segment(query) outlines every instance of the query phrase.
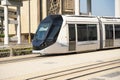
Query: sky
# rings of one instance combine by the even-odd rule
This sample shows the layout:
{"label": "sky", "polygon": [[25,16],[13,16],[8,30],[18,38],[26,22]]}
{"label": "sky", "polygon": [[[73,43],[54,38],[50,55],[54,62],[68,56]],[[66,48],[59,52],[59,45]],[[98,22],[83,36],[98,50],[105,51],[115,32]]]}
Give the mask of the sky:
{"label": "sky", "polygon": [[[115,0],[91,0],[92,2],[92,14],[98,16],[115,16]],[[87,12],[86,3],[87,0],[81,0],[80,5],[81,12]]]}

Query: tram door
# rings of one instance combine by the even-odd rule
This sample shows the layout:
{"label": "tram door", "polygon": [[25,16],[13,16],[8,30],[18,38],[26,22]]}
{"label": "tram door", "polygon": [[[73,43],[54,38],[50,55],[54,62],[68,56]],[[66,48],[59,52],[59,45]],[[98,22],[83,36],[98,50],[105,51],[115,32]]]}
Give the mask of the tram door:
{"label": "tram door", "polygon": [[75,51],[76,49],[76,35],[75,24],[68,24],[69,30],[69,51]]}
{"label": "tram door", "polygon": [[109,24],[105,25],[105,32],[106,38],[105,43],[105,47],[113,47],[114,43],[114,39],[113,30],[113,25],[112,24]]}

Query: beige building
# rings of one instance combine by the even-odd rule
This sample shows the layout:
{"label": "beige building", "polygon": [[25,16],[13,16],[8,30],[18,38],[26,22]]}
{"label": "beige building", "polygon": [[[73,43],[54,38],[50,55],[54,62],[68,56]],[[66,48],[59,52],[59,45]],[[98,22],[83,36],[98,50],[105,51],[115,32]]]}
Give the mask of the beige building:
{"label": "beige building", "polygon": [[[35,33],[38,26],[41,20],[45,18],[47,16],[53,14],[71,14],[80,15],[83,13],[80,13],[80,0],[15,0],[16,1],[12,0],[9,0],[7,5],[9,5],[9,1],[13,1],[11,2],[16,6],[20,5],[21,6],[20,13],[21,11],[20,16],[20,17],[19,19],[19,15],[15,14],[16,16],[15,20],[18,19],[20,20],[21,17],[21,21],[19,24],[19,20],[17,24],[16,22],[16,25],[12,24],[9,24],[9,28],[7,28],[7,24],[9,23],[6,18],[5,22],[7,23],[5,29],[6,36],[5,40],[6,42],[4,43],[8,44],[8,34],[15,34],[18,39],[18,43],[22,42],[21,41],[21,36],[22,34],[22,40],[23,40],[27,39],[27,41],[29,36],[29,43],[30,41],[30,34],[34,34]],[[91,0],[87,0],[87,11],[88,11],[87,15],[91,15]],[[18,7],[13,7],[9,6],[10,9],[15,9],[19,14],[19,10]],[[20,4],[16,4],[17,2],[18,1],[20,2]],[[7,9],[7,7],[5,4],[4,7],[5,5]],[[6,0],[6,4],[7,2],[7,0]],[[5,10],[6,12],[8,11],[6,10]],[[8,13],[9,14],[10,10]],[[20,28],[21,25],[21,30]],[[22,7],[21,5],[22,3]],[[13,14],[14,16],[14,13]],[[21,31],[21,34],[20,33]]]}
{"label": "beige building", "polygon": [[[31,0],[30,3],[30,12],[29,9],[29,2],[28,1],[24,1],[23,4],[23,6],[21,8],[21,32],[22,34],[27,33],[29,33],[29,25],[30,27],[31,33],[35,33],[35,29],[36,30],[38,25],[40,21],[40,18],[39,13],[40,15],[39,8],[39,4],[38,4],[40,0]],[[30,19],[30,23],[29,21]]]}
{"label": "beige building", "polygon": [[[23,36],[22,39],[22,40],[24,39],[28,39],[28,37],[29,33],[33,34],[35,33],[38,26],[41,20],[45,18],[47,16],[53,14],[73,14],[75,13],[74,8],[75,4],[74,6],[74,0],[24,0],[23,3],[23,5],[21,7],[21,18],[20,16],[21,20],[21,35]],[[9,34],[17,34],[17,26],[13,24],[9,24]],[[13,9],[15,10],[18,8],[9,6],[9,9]]]}
{"label": "beige building", "polygon": [[[30,0],[30,12],[29,9],[29,1],[25,1],[23,2],[23,6],[21,8],[21,30],[22,34],[27,33],[29,33],[29,26],[30,28],[31,33],[35,33],[36,30],[41,20],[47,16],[47,15],[54,14],[74,14],[74,0]],[[29,24],[29,19],[30,19],[30,23]],[[30,18],[29,17],[30,14]]]}

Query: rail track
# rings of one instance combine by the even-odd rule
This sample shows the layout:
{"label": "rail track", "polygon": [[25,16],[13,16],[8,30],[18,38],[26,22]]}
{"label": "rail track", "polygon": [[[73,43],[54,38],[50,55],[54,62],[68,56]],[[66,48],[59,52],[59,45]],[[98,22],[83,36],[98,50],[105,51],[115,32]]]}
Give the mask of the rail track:
{"label": "rail track", "polygon": [[78,65],[80,66],[73,66],[69,68],[69,67],[66,69],[62,69],[64,70],[54,72],[50,72],[47,74],[37,76],[29,78],[26,79],[29,80],[72,80],[76,79],[80,80],[81,78],[86,76],[91,75],[102,72],[107,71],[114,69],[120,68],[120,59],[116,59],[116,60],[107,61],[103,62],[99,62],[87,65],[82,66]]}

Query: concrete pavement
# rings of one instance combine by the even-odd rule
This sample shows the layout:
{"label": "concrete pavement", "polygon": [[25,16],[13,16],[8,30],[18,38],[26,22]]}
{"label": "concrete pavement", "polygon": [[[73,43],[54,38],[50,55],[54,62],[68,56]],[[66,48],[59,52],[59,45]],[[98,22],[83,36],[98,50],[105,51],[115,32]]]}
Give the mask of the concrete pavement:
{"label": "concrete pavement", "polygon": [[120,59],[120,49],[113,49],[111,50],[107,50],[92,52],[80,54],[66,55],[62,55],[54,57],[51,56],[46,58],[45,57],[38,59],[37,57],[37,59],[25,61],[12,63],[2,64],[0,64],[0,80],[4,80],[8,79],[9,80],[9,79],[13,80],[18,79],[23,80],[21,79],[29,78],[35,76],[42,75],[40,74],[46,72],[50,71],[54,70],[53,71],[58,69],[71,66],[81,64],[81,65],[84,64],[92,63],[97,62],[104,62],[105,60],[114,59]]}

